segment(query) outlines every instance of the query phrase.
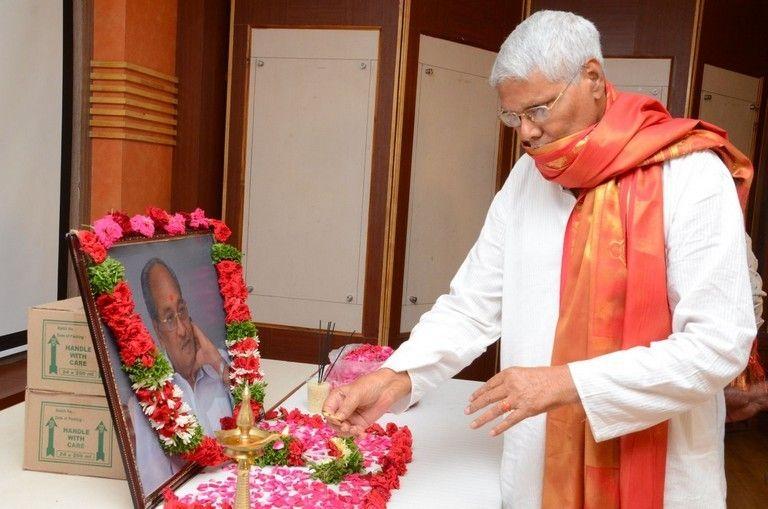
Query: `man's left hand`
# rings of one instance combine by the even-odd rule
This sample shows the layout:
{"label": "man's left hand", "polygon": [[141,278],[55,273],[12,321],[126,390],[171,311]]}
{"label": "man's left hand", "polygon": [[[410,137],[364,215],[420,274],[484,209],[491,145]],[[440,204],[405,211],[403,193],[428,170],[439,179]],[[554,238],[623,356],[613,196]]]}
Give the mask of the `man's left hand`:
{"label": "man's left hand", "polygon": [[490,432],[493,437],[525,419],[566,404],[579,402],[579,397],[567,366],[529,368],[513,367],[505,369],[493,377],[470,397],[470,404],[465,410],[465,414],[471,414],[490,405],[492,407],[471,423],[471,427],[475,429],[502,415],[507,414],[505,418]]}

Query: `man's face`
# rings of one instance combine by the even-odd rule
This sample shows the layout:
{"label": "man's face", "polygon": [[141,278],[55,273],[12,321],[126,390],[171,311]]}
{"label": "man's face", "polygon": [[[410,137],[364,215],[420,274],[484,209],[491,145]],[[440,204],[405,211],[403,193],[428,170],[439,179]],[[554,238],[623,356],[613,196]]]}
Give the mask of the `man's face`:
{"label": "man's face", "polygon": [[197,344],[186,304],[172,277],[166,269],[160,265],[155,265],[151,270],[149,276],[150,290],[157,309],[158,318],[153,323],[157,334],[163,347],[166,351],[172,364],[177,372],[189,373],[194,367],[197,351]]}
{"label": "man's face", "polygon": [[568,86],[568,80],[560,82],[551,82],[539,71],[532,72],[526,80],[506,80],[497,87],[502,109],[519,114],[535,106],[545,105],[550,106],[562,91],[561,96],[550,109],[550,116],[543,122],[535,123],[525,116],[521,114],[521,124],[516,130],[524,148],[537,148],[579,131],[598,122],[604,113],[605,103],[605,83],[601,65],[596,61],[590,60]]}

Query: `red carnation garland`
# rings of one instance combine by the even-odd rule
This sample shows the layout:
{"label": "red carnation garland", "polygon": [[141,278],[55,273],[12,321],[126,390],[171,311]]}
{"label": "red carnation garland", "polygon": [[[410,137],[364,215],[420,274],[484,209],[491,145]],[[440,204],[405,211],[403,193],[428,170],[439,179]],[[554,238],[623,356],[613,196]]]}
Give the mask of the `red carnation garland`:
{"label": "red carnation garland", "polygon": [[[223,244],[232,233],[222,221],[206,218],[201,208],[187,214],[177,213],[172,215],[160,208],[150,207],[146,216],[137,215],[132,218],[121,212],[113,212],[94,222],[94,231],[82,230],[76,232],[81,250],[86,256],[91,287],[101,319],[110,330],[116,342],[123,368],[130,378],[139,403],[167,453],[179,454],[186,459],[204,466],[216,466],[227,460],[219,444],[211,437],[203,436],[199,422],[183,399],[183,392],[172,381],[173,371],[165,358],[156,347],[151,335],[136,311],[132,293],[122,276],[124,269],[118,261],[107,257],[107,246],[125,237],[140,236],[150,238],[159,233],[178,235],[188,230],[211,231],[216,241]],[[218,274],[219,287],[225,306],[228,335],[230,325],[250,325],[244,329],[255,337],[243,336],[244,332],[228,338],[227,343],[232,363],[230,370],[230,388],[236,401],[240,399],[244,385],[261,383],[263,379],[260,369],[258,341],[247,305],[247,292],[239,259],[240,253],[234,248],[219,243],[228,250],[223,254],[236,259],[223,259],[212,252]],[[255,415],[261,415],[260,401],[251,399]]]}

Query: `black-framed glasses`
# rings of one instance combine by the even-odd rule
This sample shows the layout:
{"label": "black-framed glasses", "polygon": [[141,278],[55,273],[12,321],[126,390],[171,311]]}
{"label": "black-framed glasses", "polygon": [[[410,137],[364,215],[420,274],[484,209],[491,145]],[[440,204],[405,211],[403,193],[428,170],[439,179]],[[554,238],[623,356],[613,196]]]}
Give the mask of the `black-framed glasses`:
{"label": "black-framed glasses", "polygon": [[576,77],[579,76],[583,68],[583,65],[571,78],[563,89],[551,103],[531,107],[520,113],[513,112],[500,109],[498,115],[501,121],[507,126],[514,128],[518,128],[522,123],[522,116],[526,117],[531,122],[538,125],[546,121],[551,115],[551,111],[573,82]]}
{"label": "black-framed glasses", "polygon": [[167,314],[164,318],[158,320],[159,328],[165,332],[173,332],[177,327],[178,321],[188,322],[189,316],[189,311],[186,303],[182,301],[179,305],[177,311],[172,313]]}

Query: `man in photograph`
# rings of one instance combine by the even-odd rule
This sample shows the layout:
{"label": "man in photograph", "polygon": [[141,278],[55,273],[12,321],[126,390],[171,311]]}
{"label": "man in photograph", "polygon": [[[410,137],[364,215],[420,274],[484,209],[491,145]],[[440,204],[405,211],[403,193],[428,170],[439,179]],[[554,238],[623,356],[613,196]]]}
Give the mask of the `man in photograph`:
{"label": "man in photograph", "polygon": [[[153,325],[154,336],[174,369],[173,383],[183,391],[183,398],[199,421],[206,435],[211,435],[220,428],[219,418],[232,415],[232,405],[227,382],[227,369],[226,352],[220,351],[193,321],[176,273],[160,258],[152,258],[145,264],[141,274],[141,286],[145,304]],[[135,440],[137,467],[146,493],[151,492],[181,468],[186,463],[179,458],[172,458],[165,455],[158,441],[157,435],[144,415],[136,399],[132,396],[129,406]]]}

